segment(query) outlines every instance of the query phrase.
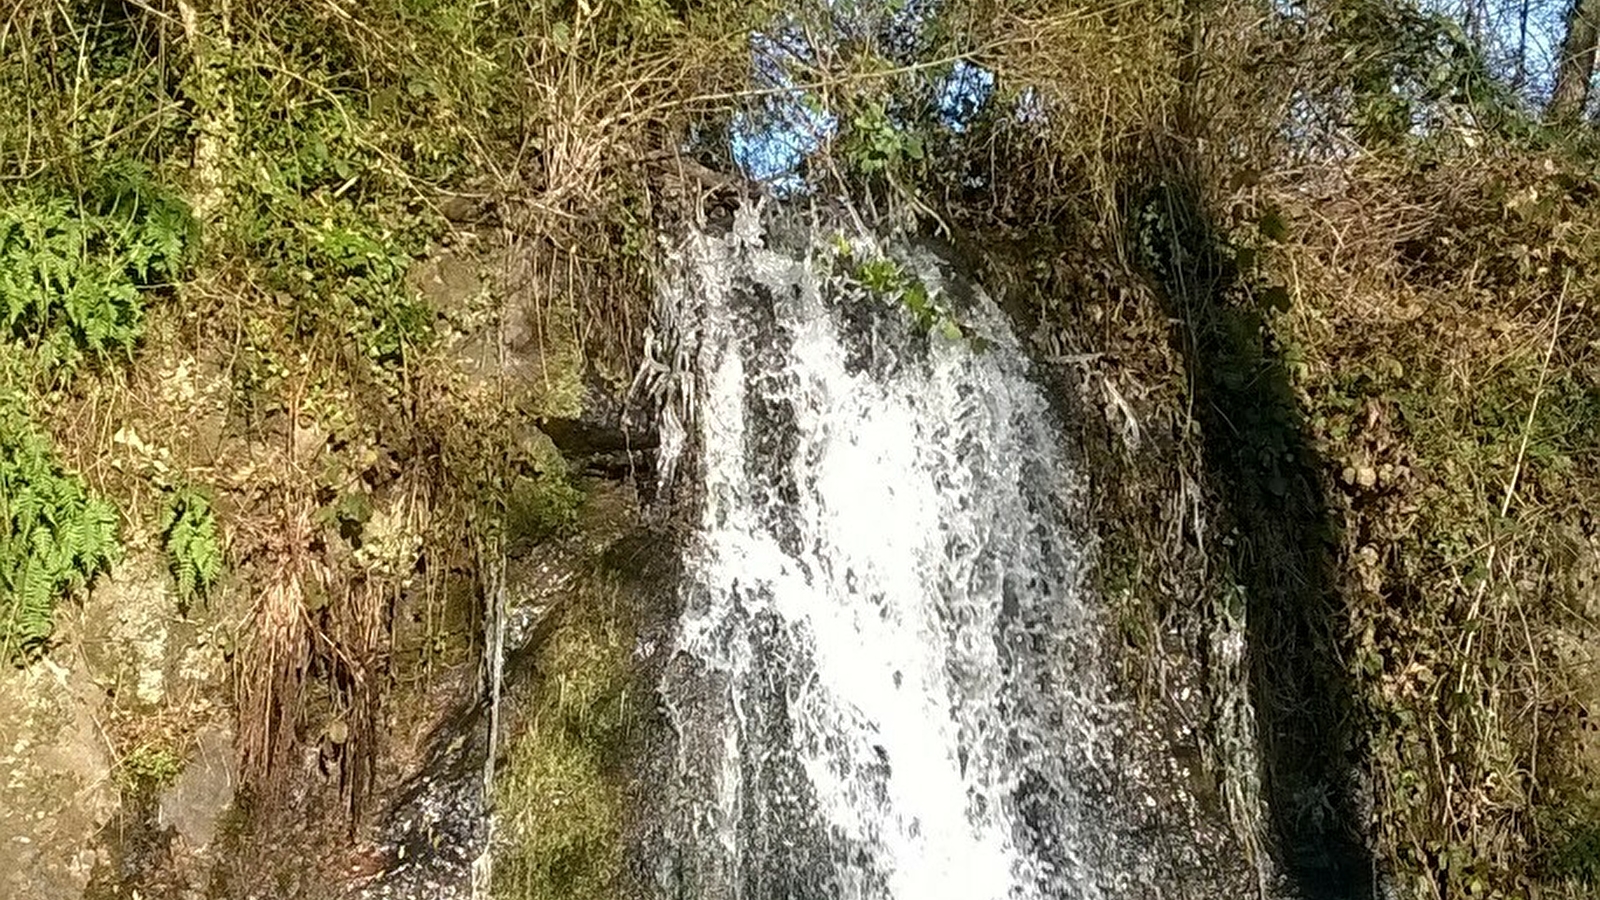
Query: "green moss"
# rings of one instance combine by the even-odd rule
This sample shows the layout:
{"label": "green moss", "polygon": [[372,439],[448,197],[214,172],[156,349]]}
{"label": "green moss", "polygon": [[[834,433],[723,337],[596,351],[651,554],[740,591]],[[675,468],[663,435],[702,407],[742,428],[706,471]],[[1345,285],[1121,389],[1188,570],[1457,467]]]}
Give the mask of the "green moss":
{"label": "green moss", "polygon": [[574,598],[560,624],[538,660],[539,670],[546,673],[538,685],[528,726],[512,738],[507,759],[497,776],[495,798],[502,844],[495,867],[494,896],[506,900],[585,900],[613,897],[622,866],[623,788],[615,758],[630,721],[628,690],[632,679],[629,652],[631,638],[615,611],[614,598],[604,590]]}
{"label": "green moss", "polygon": [[584,385],[583,376],[587,358],[578,333],[580,313],[569,298],[565,303],[553,304],[543,315],[538,371],[532,381],[530,394],[524,405],[532,415],[559,418],[578,418],[583,412]]}
{"label": "green moss", "polygon": [[563,477],[553,475],[519,476],[512,484],[507,503],[507,530],[510,548],[514,551],[568,531],[575,521],[577,510],[582,501],[582,494]]}
{"label": "green moss", "polygon": [[173,783],[182,772],[184,765],[183,760],[171,748],[161,745],[144,744],[137,747],[120,762],[116,770],[117,779],[126,791],[159,790]]}
{"label": "green moss", "polygon": [[512,759],[512,769],[497,787],[504,808],[518,809],[515,832],[497,863],[495,896],[505,898],[572,900],[607,897],[620,866],[618,792],[605,782],[593,751],[561,733],[523,738]]}
{"label": "green moss", "polygon": [[503,495],[505,528],[509,551],[517,553],[535,544],[569,532],[575,527],[585,495],[572,483],[567,462],[546,434],[530,428],[522,437],[510,463],[517,473],[510,477]]}

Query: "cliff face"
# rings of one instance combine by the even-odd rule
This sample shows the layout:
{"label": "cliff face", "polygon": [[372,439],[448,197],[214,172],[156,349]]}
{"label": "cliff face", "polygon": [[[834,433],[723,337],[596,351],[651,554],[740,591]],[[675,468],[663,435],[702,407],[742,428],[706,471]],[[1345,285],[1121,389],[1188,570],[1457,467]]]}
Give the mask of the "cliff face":
{"label": "cliff face", "polygon": [[[0,106],[23,113],[0,121],[0,648],[0,877],[64,895],[315,895],[464,879],[485,837],[478,769],[491,754],[481,706],[498,611],[515,627],[501,740],[506,805],[549,815],[507,820],[503,891],[598,895],[641,875],[627,856],[655,740],[642,701],[659,660],[625,657],[663,627],[665,602],[630,613],[627,554],[673,543],[653,532],[652,437],[622,404],[641,362],[682,352],[651,314],[666,248],[687,230],[725,227],[739,200],[781,194],[838,210],[884,234],[948,238],[1016,323],[1083,455],[1096,556],[1090,577],[1117,623],[1117,686],[1152,715],[1184,724],[1169,739],[1194,796],[1226,818],[1251,861],[1278,860],[1301,888],[1370,889],[1372,871],[1403,896],[1587,896],[1599,874],[1593,733],[1596,527],[1596,289],[1600,281],[1593,129],[1541,122],[1473,30],[1398,2],[1085,4],[1032,0],[873,5],[706,3],[576,4],[426,0],[204,4],[68,0],[19,8],[0,32]],[[633,396],[660,402],[650,370]],[[913,315],[960,331],[924,302]]]}
{"label": "cliff face", "polygon": [[[600,373],[616,359],[581,347],[575,298],[532,276],[541,261],[502,234],[460,224],[415,256],[399,282],[425,316],[426,338],[388,364],[285,352],[270,326],[233,344],[175,304],[148,310],[137,360],[125,371],[81,374],[61,393],[27,398],[34,427],[52,436],[60,473],[82,479],[121,513],[109,568],[57,604],[49,640],[11,674],[0,729],[7,747],[6,870],[22,894],[60,896],[406,896],[414,888],[466,894],[487,838],[484,764],[490,752],[485,674],[491,612],[504,603],[508,660],[498,743],[507,806],[535,811],[580,796],[597,810],[563,837],[509,816],[498,835],[510,848],[502,878],[548,882],[570,839],[593,849],[593,885],[609,885],[618,869],[628,775],[608,747],[635,737],[625,718],[570,740],[548,718],[568,714],[583,722],[637,691],[629,649],[639,626],[617,606],[634,569],[613,545],[648,555],[638,494],[650,492],[654,436],[621,416],[626,387]],[[171,499],[195,490],[205,500],[211,537],[227,564],[198,581],[183,581]],[[563,685],[590,685],[576,699]]]}
{"label": "cliff face", "polygon": [[[1276,179],[1255,172],[1221,183],[1195,178],[1195,159],[1180,154],[1122,187],[1140,221],[1121,233],[1138,263],[1117,253],[1117,232],[1086,217],[1059,231],[974,224],[971,238],[1016,309],[1036,323],[1038,347],[1080,375],[1107,424],[1088,444],[1105,446],[1101,522],[1108,595],[1125,598],[1129,646],[1177,645],[1248,687],[1248,711],[1224,691],[1207,694],[1200,717],[1217,725],[1252,715],[1261,741],[1261,781],[1235,770],[1218,783],[1234,804],[1254,790],[1265,816],[1250,823],[1311,886],[1330,883],[1334,871],[1375,871],[1404,896],[1476,889],[1583,896],[1590,873],[1586,797],[1595,776],[1582,722],[1591,688],[1582,658],[1589,604],[1588,469],[1590,317],[1573,293],[1593,276],[1586,152],[1484,136],[1491,149],[1439,141],[1349,162],[1331,159]],[[1136,680],[1160,685],[1164,675],[1130,658]]]}

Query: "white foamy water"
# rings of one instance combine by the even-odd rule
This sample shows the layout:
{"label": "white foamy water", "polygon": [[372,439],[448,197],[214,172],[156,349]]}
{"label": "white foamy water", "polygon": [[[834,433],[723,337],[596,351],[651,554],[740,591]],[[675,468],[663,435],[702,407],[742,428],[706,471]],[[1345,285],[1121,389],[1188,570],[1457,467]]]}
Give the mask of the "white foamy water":
{"label": "white foamy water", "polygon": [[829,250],[775,250],[748,210],[727,237],[693,236],[684,249],[674,313],[699,346],[690,384],[702,511],[688,548],[678,658],[661,691],[680,734],[681,820],[667,826],[680,857],[663,893],[708,900],[1017,900],[1146,896],[1159,833],[1141,831],[1142,811],[1125,809],[1139,773],[1117,754],[1123,742],[1104,676],[1103,627],[1084,585],[1083,492],[1050,409],[1004,319],[980,291],[947,280],[933,255],[909,250],[897,254],[961,318],[966,339],[924,334],[897,305],[854,290]]}

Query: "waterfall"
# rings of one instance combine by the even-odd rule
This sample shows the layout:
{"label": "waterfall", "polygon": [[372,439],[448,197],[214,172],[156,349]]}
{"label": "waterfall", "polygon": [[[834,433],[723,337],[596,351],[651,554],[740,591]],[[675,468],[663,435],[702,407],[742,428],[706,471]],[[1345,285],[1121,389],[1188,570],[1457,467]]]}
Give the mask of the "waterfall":
{"label": "waterfall", "polygon": [[[687,546],[680,627],[660,695],[677,733],[674,783],[661,803],[660,895],[698,900],[966,900],[1215,896],[1219,865],[1174,797],[1174,771],[1113,687],[1106,615],[1086,583],[1093,553],[1086,526],[1088,487],[1022,348],[993,302],[931,250],[805,224],[779,225],[743,208],[728,235],[691,234],[663,300],[693,358],[676,391],[693,456],[680,464],[697,474],[697,527]],[[959,321],[959,337],[920,325],[902,304],[859,288],[847,259],[889,255]]]}

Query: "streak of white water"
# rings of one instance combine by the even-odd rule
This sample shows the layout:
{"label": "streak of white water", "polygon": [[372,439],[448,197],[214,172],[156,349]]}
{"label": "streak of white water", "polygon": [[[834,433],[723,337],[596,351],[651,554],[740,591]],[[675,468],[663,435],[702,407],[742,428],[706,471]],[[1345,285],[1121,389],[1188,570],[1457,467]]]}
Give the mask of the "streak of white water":
{"label": "streak of white water", "polygon": [[[1122,896],[1145,852],[1125,837],[1127,821],[1101,793],[1118,780],[1116,709],[1105,686],[1102,629],[1081,585],[1087,551],[1074,529],[1083,494],[1047,406],[1004,319],[980,292],[957,311],[971,340],[924,335],[895,305],[850,291],[816,254],[769,250],[753,217],[745,211],[731,236],[690,241],[676,303],[699,331],[697,441],[704,494],[700,525],[689,551],[679,652],[695,662],[694,675],[669,676],[663,692],[683,731],[685,776],[707,795],[690,828],[699,844],[687,895],[706,898],[870,900],[1020,900]],[[952,293],[931,255],[904,253],[934,293]]]}

